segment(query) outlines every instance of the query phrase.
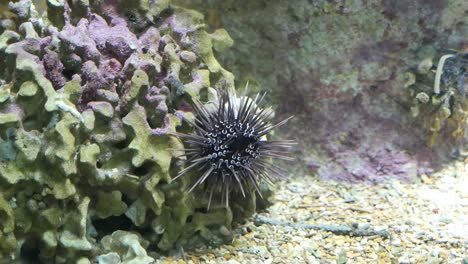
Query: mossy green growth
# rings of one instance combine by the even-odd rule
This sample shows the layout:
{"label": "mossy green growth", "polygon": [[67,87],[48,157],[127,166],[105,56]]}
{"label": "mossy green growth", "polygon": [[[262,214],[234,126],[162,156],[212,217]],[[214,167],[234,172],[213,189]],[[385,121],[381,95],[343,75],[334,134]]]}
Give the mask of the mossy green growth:
{"label": "mossy green growth", "polygon": [[10,93],[9,89],[6,88],[8,87],[0,87],[0,103],[2,103],[6,101],[10,98]]}
{"label": "mossy green growth", "polygon": [[15,226],[13,216],[13,211],[12,209],[6,200],[0,195],[0,212],[3,233],[9,233],[13,231]]}
{"label": "mossy green growth", "polygon": [[119,191],[114,191],[110,192],[98,192],[98,200],[96,206],[96,215],[100,218],[106,218],[112,216],[117,216],[121,215],[126,212],[127,206],[122,200],[122,193]]}
{"label": "mossy green growth", "polygon": [[105,254],[98,256],[98,262],[103,264],[107,263],[111,264],[112,263],[143,264],[147,264],[154,263],[154,258],[147,255],[146,248],[148,247],[149,243],[136,233],[132,233],[124,231],[117,231],[103,238],[101,244],[102,248],[101,252],[110,252]]}
{"label": "mossy green growth", "polygon": [[8,113],[4,114],[0,113],[0,124],[16,123],[20,120],[19,116],[15,113]]}
{"label": "mossy green growth", "polygon": [[158,165],[165,178],[164,178],[167,182],[171,181],[168,174],[171,160],[171,153],[169,149],[170,146],[169,135],[158,136],[154,136],[148,123],[147,122],[146,110],[141,106],[135,106],[133,110],[126,116],[123,119],[124,124],[130,126],[135,134],[134,140],[130,144],[128,147],[136,152],[132,160],[133,166],[139,167],[143,165],[144,162],[153,161]]}

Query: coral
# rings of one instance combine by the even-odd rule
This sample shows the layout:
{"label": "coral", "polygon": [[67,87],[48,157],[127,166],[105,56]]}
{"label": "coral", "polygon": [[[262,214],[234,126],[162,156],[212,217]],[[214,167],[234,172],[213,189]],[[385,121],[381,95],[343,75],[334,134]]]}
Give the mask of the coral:
{"label": "coral", "polygon": [[[172,182],[173,174],[183,165],[173,158],[183,143],[171,134],[177,131],[184,133],[190,131],[191,105],[196,99],[208,100],[213,89],[234,89],[234,76],[220,65],[214,55],[214,49],[221,50],[233,43],[225,31],[206,32],[201,13],[171,5],[166,1],[83,1],[23,0],[9,5],[15,15],[0,22],[0,169],[0,259],[15,262],[25,260],[39,260],[45,263],[67,263],[73,260],[83,263],[150,263],[155,259],[149,255],[179,248],[221,243],[231,238],[224,230],[231,227],[233,219],[245,217],[255,212],[256,198],[254,194],[231,201],[230,208],[215,207],[206,212],[207,200],[198,192],[188,193],[187,186],[193,181],[189,177]],[[266,189],[264,197],[271,191]]]}
{"label": "coral", "polygon": [[144,240],[137,234],[133,234],[129,232],[123,231],[116,231],[110,235],[104,237],[101,242],[102,252],[110,252],[97,257],[98,263],[129,263],[127,264],[136,263],[134,264],[140,263],[144,264],[148,263],[154,263],[154,259],[147,255],[146,249],[150,243]]}
{"label": "coral", "polygon": [[408,75],[411,76],[411,80],[408,84],[409,93],[413,100],[413,105],[411,108],[412,115],[419,120],[421,124],[429,133],[427,145],[433,148],[438,142],[437,138],[443,134],[446,142],[451,141],[458,145],[457,150],[460,154],[465,153],[464,144],[468,137],[468,99],[466,94],[468,89],[468,53],[452,51],[448,54],[443,54],[435,58],[438,62],[435,66],[431,57],[422,61],[414,72],[409,72]]}

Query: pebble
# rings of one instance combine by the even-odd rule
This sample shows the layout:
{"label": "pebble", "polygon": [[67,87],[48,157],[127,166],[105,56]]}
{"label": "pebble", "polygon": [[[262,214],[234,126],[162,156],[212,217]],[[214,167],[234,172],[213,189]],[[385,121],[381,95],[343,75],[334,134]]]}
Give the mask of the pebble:
{"label": "pebble", "polygon": [[439,256],[441,250],[439,249],[434,249],[431,253],[432,256],[437,257]]}
{"label": "pebble", "polygon": [[194,53],[190,51],[181,51],[179,54],[180,58],[184,61],[190,63],[191,63],[195,62],[197,58],[195,53]]}
{"label": "pebble", "polygon": [[[415,184],[408,184],[396,182],[371,186],[364,184],[351,184],[323,181],[307,176],[296,177],[277,183],[278,188],[275,195],[276,202],[266,211],[261,213],[262,217],[288,222],[352,226],[355,222],[360,230],[384,230],[390,233],[390,239],[385,239],[379,236],[353,237],[318,230],[298,229],[293,226],[269,225],[255,225],[250,220],[231,233],[221,227],[219,231],[224,235],[231,235],[235,237],[232,244],[213,249],[208,249],[204,252],[187,252],[188,263],[198,264],[193,261],[195,253],[203,263],[313,263],[337,263],[337,256],[347,263],[429,263],[455,263],[468,264],[466,252],[468,245],[467,235],[468,196],[464,188],[466,179],[452,175],[467,175],[454,170],[465,168],[456,164],[439,172],[430,174],[426,182]],[[440,200],[436,197],[450,197],[458,197],[451,202]],[[344,194],[352,194],[352,199],[343,199]],[[433,208],[440,209],[434,214]],[[357,211],[349,208],[357,208],[362,209]]]}
{"label": "pebble", "polygon": [[232,234],[230,230],[225,226],[224,225],[220,227],[219,230],[220,233],[225,236],[230,236]]}
{"label": "pebble", "polygon": [[394,239],[391,243],[391,245],[396,246],[401,246],[401,240],[397,238],[398,239]]}
{"label": "pebble", "polygon": [[364,224],[359,224],[358,228],[361,229],[365,230],[370,228],[370,224],[368,223],[362,223]]}

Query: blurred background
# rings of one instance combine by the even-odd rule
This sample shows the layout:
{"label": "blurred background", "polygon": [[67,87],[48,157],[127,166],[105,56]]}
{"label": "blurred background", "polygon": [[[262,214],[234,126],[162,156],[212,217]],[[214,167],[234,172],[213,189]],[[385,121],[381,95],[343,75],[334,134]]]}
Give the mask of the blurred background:
{"label": "blurred background", "polygon": [[468,46],[468,2],[463,0],[432,1],[416,0],[393,1],[389,0],[323,0],[269,1],[265,0],[215,1],[195,1],[175,0],[177,4],[203,12],[209,29],[225,28],[235,42],[233,46],[218,53],[217,57],[227,69],[235,74],[238,87],[242,87],[247,82],[261,90],[268,90],[271,102],[276,106],[278,117],[297,116],[294,120],[282,129],[282,137],[293,137],[300,143],[297,149],[301,167],[307,173],[316,174],[325,179],[337,179],[354,182],[364,181],[379,182],[389,178],[412,181],[420,174],[430,172],[453,160],[466,158],[467,135],[465,86],[461,85],[455,101],[462,105],[461,116],[440,117],[438,103],[418,109],[416,97],[421,91],[435,100],[449,100],[431,95],[435,70],[439,57],[447,53],[465,54],[459,79],[467,80],[466,69],[466,54]]}

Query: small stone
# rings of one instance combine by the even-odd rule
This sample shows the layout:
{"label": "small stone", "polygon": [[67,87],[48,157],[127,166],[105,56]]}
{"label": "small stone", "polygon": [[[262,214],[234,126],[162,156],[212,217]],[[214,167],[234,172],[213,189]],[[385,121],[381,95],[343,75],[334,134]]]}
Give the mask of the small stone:
{"label": "small stone", "polygon": [[419,231],[421,232],[417,232],[415,235],[415,237],[419,239],[422,238],[427,235],[425,231]]}
{"label": "small stone", "polygon": [[418,66],[418,72],[421,74],[427,74],[433,65],[432,58],[429,57],[429,58],[424,59]]}
{"label": "small stone", "polygon": [[416,95],[416,99],[418,99],[418,101],[424,104],[428,103],[430,100],[430,99],[429,95],[423,92],[421,92]]}
{"label": "small stone", "polygon": [[452,219],[451,219],[447,217],[442,216],[439,218],[438,219],[439,222],[444,224],[448,224],[452,222]]}
{"label": "small stone", "polygon": [[423,183],[428,184],[432,183],[431,182],[430,178],[425,174],[422,174],[420,177]]}
{"label": "small stone", "polygon": [[441,251],[440,249],[434,249],[431,253],[432,256],[437,257],[438,257]]}
{"label": "small stone", "polygon": [[367,245],[368,240],[366,239],[368,238],[363,238],[360,242],[361,245]]}
{"label": "small stone", "polygon": [[401,246],[401,240],[397,238],[398,239],[393,239],[395,240],[391,241],[391,245],[396,246]]}
{"label": "small stone", "polygon": [[364,224],[360,224],[359,223],[358,228],[361,229],[365,230],[370,228],[370,224],[368,223],[362,223]]}
{"label": "small stone", "polygon": [[219,232],[224,236],[231,236],[232,234],[232,233],[227,227],[223,225],[223,227],[222,225],[219,229]]}
{"label": "small stone", "polygon": [[179,52],[179,56],[182,61],[190,63],[194,63],[196,60],[197,59],[196,54],[190,51],[184,51],[186,50]]}
{"label": "small stone", "polygon": [[333,248],[333,244],[329,243],[328,243],[324,245],[324,248],[328,250]]}
{"label": "small stone", "polygon": [[440,251],[439,257],[443,259],[444,260],[446,260],[448,256],[447,253],[448,252],[443,251],[441,253]]}

